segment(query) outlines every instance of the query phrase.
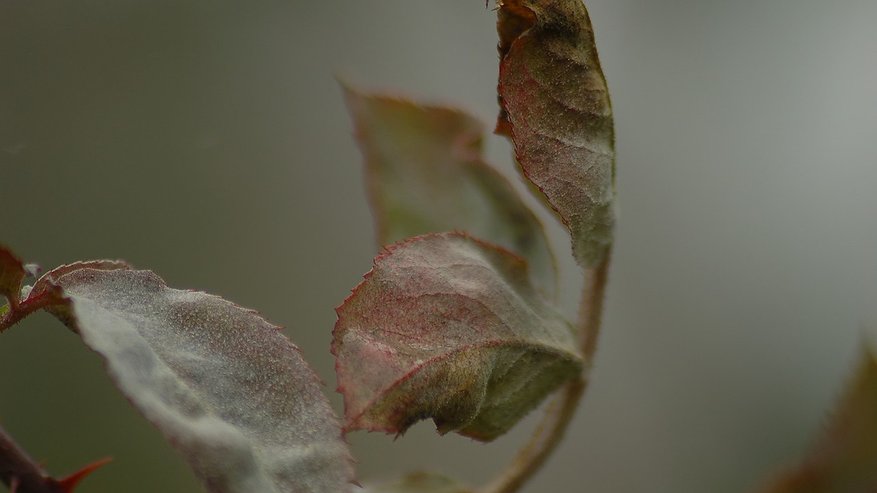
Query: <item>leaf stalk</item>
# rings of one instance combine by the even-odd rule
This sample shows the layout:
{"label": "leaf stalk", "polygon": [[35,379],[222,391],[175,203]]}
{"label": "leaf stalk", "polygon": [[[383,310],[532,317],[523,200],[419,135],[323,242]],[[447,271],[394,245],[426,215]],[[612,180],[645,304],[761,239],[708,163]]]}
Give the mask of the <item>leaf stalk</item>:
{"label": "leaf stalk", "polygon": [[58,303],[58,298],[51,296],[47,291],[36,296],[27,298],[27,299],[18,303],[9,300],[8,310],[4,315],[0,316],[0,334],[29,315],[36,311]]}

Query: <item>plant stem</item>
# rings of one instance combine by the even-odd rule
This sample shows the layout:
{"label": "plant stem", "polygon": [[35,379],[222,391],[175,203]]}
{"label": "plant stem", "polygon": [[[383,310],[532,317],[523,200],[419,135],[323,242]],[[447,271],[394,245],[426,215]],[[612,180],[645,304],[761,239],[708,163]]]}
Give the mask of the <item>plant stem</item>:
{"label": "plant stem", "polygon": [[542,421],[536,429],[529,441],[518,453],[509,466],[487,485],[481,489],[479,493],[515,493],[539,470],[561,441],[575,413],[588,385],[589,380],[588,373],[596,348],[601,323],[611,252],[607,252],[606,257],[597,266],[586,271],[586,282],[580,306],[579,317],[579,329],[580,345],[586,366],[585,373],[567,384],[559,395],[548,407]]}
{"label": "plant stem", "polygon": [[10,299],[9,310],[2,316],[0,316],[0,333],[1,333],[17,323],[27,316],[40,309],[53,305],[58,304],[58,299],[51,296],[47,293],[43,293],[32,298],[29,298],[22,302],[18,303],[14,303]]}
{"label": "plant stem", "polygon": [[0,428],[0,481],[11,489],[13,484],[17,485],[16,493],[64,493],[64,488],[47,474],[38,463],[33,460],[24,450],[20,448],[1,426]]}

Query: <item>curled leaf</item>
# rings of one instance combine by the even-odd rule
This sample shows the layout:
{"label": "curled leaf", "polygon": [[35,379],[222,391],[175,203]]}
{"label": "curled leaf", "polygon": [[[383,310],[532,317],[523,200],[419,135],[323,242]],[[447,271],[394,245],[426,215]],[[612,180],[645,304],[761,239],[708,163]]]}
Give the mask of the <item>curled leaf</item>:
{"label": "curled leaf", "polygon": [[113,380],[134,406],[180,450],[211,493],[336,493],[348,490],[352,475],[351,461],[338,424],[316,377],[290,341],[279,330],[252,311],[204,293],[171,289],[152,272],[131,270],[115,262],[102,262],[67,265],[47,274],[35,286],[34,293],[51,293],[52,286],[62,290],[68,308],[55,312],[79,333],[86,345],[103,356]]}
{"label": "curled leaf", "polygon": [[456,109],[418,104],[389,96],[367,94],[345,87],[346,100],[355,125],[357,138],[364,157],[370,198],[377,225],[379,242],[384,245],[422,234],[461,230],[514,251],[527,259],[537,283],[551,295],[555,291],[556,275],[553,257],[540,221],[523,202],[507,179],[482,159],[484,127],[471,115]]}
{"label": "curled leaf", "polygon": [[580,374],[583,365],[569,325],[539,294],[529,282],[525,261],[509,252],[459,233],[429,234],[390,246],[375,259],[374,267],[338,310],[332,349],[337,358],[336,368],[345,403],[346,428],[401,433],[418,420],[432,417],[441,433],[453,431],[481,440],[490,440],[502,434],[563,382]]}
{"label": "curled leaf", "polygon": [[871,493],[877,490],[877,355],[869,348],[864,354],[858,370],[821,438],[801,465],[785,473],[761,491],[765,493]]}
{"label": "curled leaf", "polygon": [[496,131],[511,138],[522,173],[542,192],[547,201],[570,231],[574,255],[581,265],[591,267],[605,258],[613,239],[615,159],[613,120],[609,96],[595,46],[593,32],[587,11],[581,0],[502,0],[498,12],[500,67],[498,92],[501,109]]}

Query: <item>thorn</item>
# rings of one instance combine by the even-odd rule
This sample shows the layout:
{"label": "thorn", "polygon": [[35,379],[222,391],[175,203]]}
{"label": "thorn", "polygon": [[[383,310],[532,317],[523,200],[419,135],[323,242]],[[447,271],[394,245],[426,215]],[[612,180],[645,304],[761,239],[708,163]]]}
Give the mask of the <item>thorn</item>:
{"label": "thorn", "polygon": [[101,467],[112,461],[112,458],[107,457],[93,462],[85,466],[78,471],[66,477],[56,481],[58,485],[64,493],[72,493],[75,487],[86,477]]}
{"label": "thorn", "polygon": [[10,493],[16,493],[19,485],[20,485],[20,481],[17,477],[13,476],[10,481]]}

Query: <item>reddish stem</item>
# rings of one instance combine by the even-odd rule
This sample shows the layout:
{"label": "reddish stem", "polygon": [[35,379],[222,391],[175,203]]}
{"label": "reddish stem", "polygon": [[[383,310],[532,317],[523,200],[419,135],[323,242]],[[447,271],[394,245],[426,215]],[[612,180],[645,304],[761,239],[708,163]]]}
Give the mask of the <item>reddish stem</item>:
{"label": "reddish stem", "polygon": [[19,303],[13,303],[10,299],[9,310],[0,320],[0,333],[8,329],[29,315],[36,311],[58,303],[58,299],[54,297],[48,292],[44,292],[36,296],[30,297]]}
{"label": "reddish stem", "polygon": [[12,490],[14,486],[17,493],[65,493],[65,489],[45,472],[39,464],[35,461],[0,427],[0,481]]}

